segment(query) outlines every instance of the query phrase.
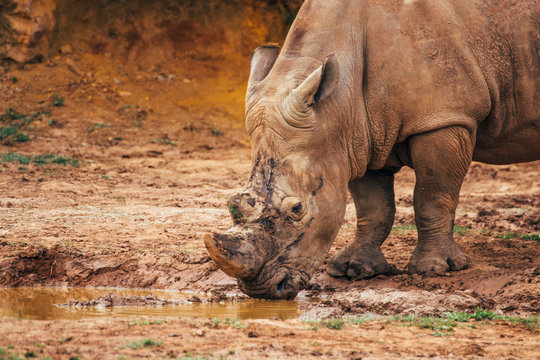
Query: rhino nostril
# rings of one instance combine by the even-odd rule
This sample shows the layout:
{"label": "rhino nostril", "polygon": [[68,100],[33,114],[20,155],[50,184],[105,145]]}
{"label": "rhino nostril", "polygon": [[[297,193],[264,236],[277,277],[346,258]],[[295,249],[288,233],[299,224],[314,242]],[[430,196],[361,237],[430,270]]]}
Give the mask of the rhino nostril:
{"label": "rhino nostril", "polygon": [[276,289],[277,291],[277,293],[279,293],[285,288],[288,281],[288,277],[286,276],[283,280],[279,282]]}

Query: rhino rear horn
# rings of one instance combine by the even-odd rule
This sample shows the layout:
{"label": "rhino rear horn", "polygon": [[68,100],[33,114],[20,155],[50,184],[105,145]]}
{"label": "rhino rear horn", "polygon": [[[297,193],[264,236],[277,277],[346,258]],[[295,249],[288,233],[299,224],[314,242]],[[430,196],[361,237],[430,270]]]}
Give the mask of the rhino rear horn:
{"label": "rhino rear horn", "polygon": [[337,85],[339,80],[339,67],[336,54],[332,54],[326,58],[325,63],[311,74],[304,82],[293,91],[292,95],[298,103],[299,101],[304,105],[311,106],[314,102],[322,100],[331,94]]}
{"label": "rhino rear horn", "polygon": [[273,66],[279,54],[279,46],[271,45],[267,45],[257,48],[252,54],[250,64],[250,74],[248,86],[248,89],[250,89],[255,85],[256,85],[266,78]]}

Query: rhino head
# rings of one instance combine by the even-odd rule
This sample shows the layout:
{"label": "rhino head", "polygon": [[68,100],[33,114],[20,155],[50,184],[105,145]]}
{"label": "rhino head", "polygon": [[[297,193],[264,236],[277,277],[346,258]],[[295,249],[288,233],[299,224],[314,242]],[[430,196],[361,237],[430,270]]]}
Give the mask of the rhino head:
{"label": "rhino head", "polygon": [[[262,298],[290,299],[308,285],[309,279],[323,262],[340,227],[344,215],[350,164],[343,138],[343,128],[335,118],[330,121],[328,114],[333,111],[327,98],[335,91],[340,76],[336,56],[329,56],[324,63],[315,64],[313,59],[306,59],[304,75],[292,72],[292,62],[285,57],[278,58],[279,48],[267,46],[256,49],[251,58],[250,77],[246,99],[246,126],[251,138],[253,169],[247,185],[243,190],[229,199],[228,207],[235,226],[223,233],[207,234],[205,244],[211,256],[225,273],[236,278],[242,291],[253,297]],[[294,68],[299,67],[296,60]]]}

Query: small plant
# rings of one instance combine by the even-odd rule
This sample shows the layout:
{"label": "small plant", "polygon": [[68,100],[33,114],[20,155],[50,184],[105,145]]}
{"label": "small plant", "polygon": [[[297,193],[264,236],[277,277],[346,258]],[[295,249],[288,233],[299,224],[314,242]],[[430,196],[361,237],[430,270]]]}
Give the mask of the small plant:
{"label": "small plant", "polygon": [[111,126],[110,124],[102,123],[94,123],[92,127],[88,130],[88,133],[91,133],[97,130],[101,129],[110,128]]}
{"label": "small plant", "polygon": [[[21,129],[24,128],[37,118],[49,113],[46,112],[36,112],[29,116],[27,114],[21,113],[12,108],[8,108],[5,113],[0,115],[0,123],[5,124],[0,127],[0,143],[7,145],[11,145],[16,142],[26,142],[30,140],[30,138],[28,134],[21,132]],[[30,125],[29,129],[32,130]]]}
{"label": "small plant", "polygon": [[413,231],[415,231],[417,230],[416,225],[412,224],[403,224],[399,225],[395,225],[392,229],[391,234],[396,235],[402,235],[407,234]]}
{"label": "small plant", "polygon": [[429,329],[435,331],[434,336],[452,335],[454,330],[457,325],[456,321],[453,320],[447,317],[442,318],[438,317],[427,317],[405,316],[397,316],[391,318],[391,321],[397,321],[401,323],[405,326],[413,326],[418,327],[424,329]]}
{"label": "small plant", "polygon": [[151,143],[156,143],[166,145],[170,145],[174,146],[178,144],[167,137],[169,136],[167,135],[163,135],[162,138],[161,138],[151,141]]}
{"label": "small plant", "polygon": [[374,319],[373,315],[369,314],[364,316],[346,317],[344,319],[345,321],[350,324],[357,325],[363,324],[367,322],[371,321]]}
{"label": "small plant", "polygon": [[525,240],[530,240],[538,242],[540,242],[540,234],[533,234],[529,235],[525,234],[527,235],[522,235],[522,237],[521,238]]}
{"label": "small plant", "polygon": [[336,330],[340,330],[345,326],[345,322],[343,319],[339,318],[334,318],[336,319],[321,320],[315,321],[308,321],[307,323],[311,326],[307,329],[316,331],[321,327],[325,327],[329,329]]}
{"label": "small plant", "polygon": [[479,308],[476,308],[474,314],[471,315],[471,318],[477,320],[477,321],[482,320],[491,320],[496,319],[501,317],[497,315],[497,314],[491,311]]}
{"label": "small plant", "polygon": [[157,341],[149,338],[147,339],[140,340],[138,341],[134,341],[126,345],[128,347],[132,349],[139,349],[144,348],[157,346],[161,346],[162,345],[162,341]]}
{"label": "small plant", "polygon": [[197,356],[193,356],[189,353],[185,355],[182,357],[178,359],[183,360],[208,360],[208,358],[204,357]]}
{"label": "small plant", "polygon": [[494,236],[505,240],[518,239],[528,240],[535,241],[540,241],[540,234],[522,234],[518,232],[509,232],[505,233],[499,233]]}
{"label": "small plant", "polygon": [[325,321],[321,324],[325,327],[329,329],[336,330],[341,330],[345,324],[345,322],[341,319],[332,319]]}
{"label": "small plant", "polygon": [[62,344],[69,342],[74,338],[70,336],[67,337],[64,337],[59,340],[59,343]]}
{"label": "small plant", "polygon": [[79,160],[75,158],[71,157],[65,157],[60,155],[54,154],[45,154],[32,156],[28,156],[22,155],[15,153],[6,153],[4,154],[0,154],[0,163],[5,162],[17,162],[22,165],[27,165],[31,163],[38,165],[56,164],[63,165],[67,165],[75,167],[79,165]]}
{"label": "small plant", "polygon": [[15,142],[26,142],[30,139],[28,135],[24,133],[20,133],[17,127],[12,125],[9,125],[4,127],[0,127],[0,142],[5,145],[11,145]]}
{"label": "small plant", "polygon": [[212,135],[216,136],[217,137],[222,136],[223,134],[223,132],[217,129],[212,129]]}
{"label": "small plant", "polygon": [[246,327],[246,324],[242,323],[240,320],[236,319],[230,319],[232,320],[228,320],[229,325],[233,328],[240,329],[242,329]]}
{"label": "small plant", "polygon": [[30,140],[29,135],[19,132],[19,128],[13,125],[9,125],[4,127],[0,127],[0,141],[5,145],[11,145],[15,142],[26,142]]}
{"label": "small plant", "polygon": [[522,323],[523,324],[530,330],[535,331],[539,331],[540,329],[540,316],[531,316],[533,317],[519,318],[516,319],[510,318],[509,321],[514,322]]}
{"label": "small plant", "polygon": [[128,323],[128,327],[136,326],[155,325],[159,325],[165,322],[166,324],[167,322],[166,321],[161,319],[153,320],[145,320],[139,321],[141,320],[134,319],[132,322]]}
{"label": "small plant", "polygon": [[65,104],[65,100],[63,98],[56,94],[54,94],[51,96],[53,103],[53,105],[57,107],[64,106]]}
{"label": "small plant", "polygon": [[217,317],[215,317],[211,320],[212,324],[211,323],[212,327],[216,328],[219,327],[219,326],[221,322]]}
{"label": "small plant", "polygon": [[451,312],[453,313],[448,312],[447,313],[443,313],[442,315],[452,321],[463,322],[468,322],[471,318],[471,314],[466,313],[462,312]]}
{"label": "small plant", "polygon": [[459,236],[465,236],[469,234],[470,230],[470,229],[463,227],[455,225],[453,229],[454,234],[458,235]]}
{"label": "small plant", "polygon": [[506,240],[513,239],[517,239],[521,237],[521,234],[518,232],[510,232],[502,234],[500,236],[496,236]]}

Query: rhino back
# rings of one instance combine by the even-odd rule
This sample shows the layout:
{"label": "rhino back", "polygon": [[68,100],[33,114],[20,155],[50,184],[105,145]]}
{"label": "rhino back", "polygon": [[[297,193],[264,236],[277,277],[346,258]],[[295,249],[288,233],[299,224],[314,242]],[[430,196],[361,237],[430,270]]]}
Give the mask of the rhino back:
{"label": "rhino back", "polygon": [[384,144],[372,159],[372,167],[380,167],[387,160],[389,148],[413,135],[455,125],[465,126],[472,132],[477,131],[476,160],[494,163],[503,163],[536,160],[540,155],[540,103],[540,68],[538,58],[540,31],[540,13],[537,1],[514,2],[510,1],[440,1],[408,0],[397,6],[374,4],[369,11],[368,24],[365,90],[366,104],[376,143]]}
{"label": "rhino back", "polygon": [[396,143],[402,143],[410,136],[454,125],[464,126],[477,135],[475,159],[483,162],[502,163],[536,160],[540,155],[540,63],[540,6],[537,0],[524,1],[450,0],[394,0],[339,1],[307,0],[290,30],[282,52],[272,72],[274,80],[281,86],[289,83],[293,87],[319,66],[328,54],[337,54],[340,62],[340,90],[333,98],[334,105],[327,107],[329,121],[342,121],[352,133],[370,136],[370,168],[383,168]]}

